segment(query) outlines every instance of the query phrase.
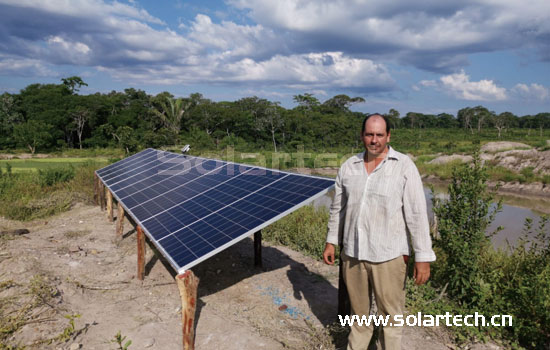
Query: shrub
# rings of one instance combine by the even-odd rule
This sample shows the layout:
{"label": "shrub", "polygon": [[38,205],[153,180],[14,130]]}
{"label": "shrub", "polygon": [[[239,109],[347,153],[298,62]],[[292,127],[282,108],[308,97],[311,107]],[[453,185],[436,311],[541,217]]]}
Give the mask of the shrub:
{"label": "shrub", "polygon": [[462,304],[477,305],[480,301],[482,282],[479,259],[483,250],[490,245],[490,238],[485,232],[501,207],[501,202],[499,201],[496,208],[490,209],[494,194],[488,193],[487,186],[488,173],[482,164],[478,153],[476,151],[472,163],[455,167],[452,173],[452,181],[449,187],[449,199],[444,201],[436,195],[432,197],[434,215],[437,217],[439,238],[434,241],[435,245],[441,249],[447,258],[447,264],[443,267],[442,276],[449,284],[449,293]]}
{"label": "shrub", "polygon": [[49,168],[42,170],[38,171],[40,185],[43,187],[52,186],[58,183],[62,183],[67,182],[74,178],[75,174],[75,169],[71,166],[67,167],[63,167]]}

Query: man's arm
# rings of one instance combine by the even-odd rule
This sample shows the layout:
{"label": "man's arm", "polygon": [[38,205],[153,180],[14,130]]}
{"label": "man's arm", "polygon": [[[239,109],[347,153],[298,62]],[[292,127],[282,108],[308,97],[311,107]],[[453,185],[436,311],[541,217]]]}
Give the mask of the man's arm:
{"label": "man's arm", "polygon": [[328,224],[328,229],[325,249],[323,255],[323,259],[326,264],[332,265],[335,261],[335,246],[340,244],[342,239],[343,223],[342,211],[345,206],[346,202],[343,194],[341,181],[342,181],[341,177],[342,169],[340,169],[337,175],[335,183],[333,200],[330,209],[330,214]]}
{"label": "man's arm", "polygon": [[415,259],[414,276],[416,284],[420,285],[426,282],[430,275],[430,262],[436,259],[435,254],[432,249],[432,244],[429,229],[426,201],[420,175],[414,163],[410,160],[410,164],[405,173],[405,183],[403,203],[404,207],[405,220],[411,236],[412,245],[415,253]]}

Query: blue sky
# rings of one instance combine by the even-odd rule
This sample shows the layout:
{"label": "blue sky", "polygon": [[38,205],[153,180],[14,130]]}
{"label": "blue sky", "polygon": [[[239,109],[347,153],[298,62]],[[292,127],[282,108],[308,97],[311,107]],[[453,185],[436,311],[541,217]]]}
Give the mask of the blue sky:
{"label": "blue sky", "polygon": [[215,101],[237,99],[254,95],[294,107],[293,95],[311,93],[322,101],[338,94],[363,97],[367,102],[353,106],[355,110],[366,112],[386,112],[392,107],[404,114],[410,111],[426,113],[455,113],[462,107],[482,105],[496,112],[510,111],[520,116],[550,111],[550,0],[471,0],[455,1],[433,0],[250,0],[205,1],[169,0],[163,1],[43,0],[0,0],[0,92],[16,93],[30,83],[59,83],[61,78],[77,75],[90,85],[81,90],[82,94],[137,88],[153,95],[166,90],[179,97],[198,92]]}

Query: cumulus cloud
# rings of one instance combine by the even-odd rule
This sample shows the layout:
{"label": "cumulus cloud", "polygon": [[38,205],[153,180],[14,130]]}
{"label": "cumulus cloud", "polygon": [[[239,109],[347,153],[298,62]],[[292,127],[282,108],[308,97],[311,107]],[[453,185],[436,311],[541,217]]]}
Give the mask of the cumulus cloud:
{"label": "cumulus cloud", "polygon": [[224,21],[220,24],[213,23],[210,17],[205,15],[198,14],[190,27],[188,38],[199,44],[205,50],[211,49],[215,50],[225,57],[265,57],[271,54],[277,53],[284,44],[283,38],[272,30],[264,28],[262,25],[249,26],[251,25],[239,25],[230,21]]}
{"label": "cumulus cloud", "polygon": [[550,2],[546,0],[532,0],[529,5],[513,0],[492,1],[488,0],[469,0],[456,2],[423,0],[416,1],[400,0],[390,2],[383,0],[362,1],[332,0],[229,0],[232,5],[247,12],[249,17],[258,23],[287,32],[292,32],[298,39],[295,44],[307,50],[356,51],[374,56],[384,55],[419,68],[439,72],[450,72],[467,63],[465,54],[519,48],[536,48],[540,51],[542,60],[550,56],[550,43],[548,39],[550,32],[546,14],[550,13]]}
{"label": "cumulus cloud", "polygon": [[[169,29],[162,21],[141,10],[134,4],[107,3],[97,0],[77,0],[60,7],[54,2],[0,0],[0,42],[5,42],[4,47],[0,44],[0,53],[8,47],[10,55],[24,59],[40,59],[51,64],[67,64],[90,67],[108,73],[118,80],[136,83],[179,84],[204,83],[248,83],[264,85],[275,84],[286,87],[315,88],[325,89],[338,87],[376,91],[385,91],[395,88],[395,83],[385,65],[366,58],[357,58],[339,51],[310,51],[295,54],[287,45],[292,39],[261,24],[240,24],[230,21],[215,22],[207,15],[199,14],[191,21],[179,26],[180,32]],[[30,26],[24,19],[28,17],[37,18]]]}
{"label": "cumulus cloud", "polygon": [[7,57],[0,55],[0,75],[6,75],[4,76],[14,75],[28,77],[53,77],[58,75],[56,72],[39,60],[31,59],[25,59],[13,58]]}
{"label": "cumulus cloud", "polygon": [[[239,11],[249,18],[240,22],[228,20],[217,21],[201,13],[173,28],[140,7],[138,0],[125,3],[98,0],[50,1],[28,0],[0,0],[0,55],[25,62],[29,65],[14,65],[10,71],[28,74],[32,62],[41,64],[43,74],[56,65],[74,65],[107,72],[117,79],[128,82],[167,84],[206,83],[226,84],[236,83],[318,90],[328,91],[335,88],[382,92],[397,89],[389,67],[394,63],[410,65],[426,70],[447,74],[442,80],[421,82],[412,89],[438,87],[462,99],[498,100],[507,99],[506,91],[490,80],[472,82],[465,73],[449,74],[466,65],[468,53],[535,47],[550,58],[550,25],[543,14],[550,13],[550,1],[534,0],[527,7],[513,0],[467,0],[459,2],[424,0],[371,1],[317,0],[229,0],[230,12]],[[529,93],[536,94],[537,88],[528,86]],[[517,94],[523,93],[522,87],[516,87]]]}
{"label": "cumulus cloud", "polygon": [[449,94],[459,99],[477,101],[499,101],[506,100],[508,97],[506,88],[500,87],[492,80],[484,79],[477,81],[471,81],[469,76],[463,70],[458,73],[443,76],[438,80],[422,80],[412,87],[414,91],[419,91],[423,88],[435,88],[435,89]]}
{"label": "cumulus cloud", "polygon": [[533,83],[529,85],[521,83],[515,85],[512,91],[514,93],[518,96],[523,99],[532,100],[538,100],[542,101],[550,98],[550,89],[543,86],[539,84]]}
{"label": "cumulus cloud", "polygon": [[507,99],[506,89],[498,86],[491,80],[484,79],[476,82],[470,80],[469,76],[463,71],[462,72],[440,77],[443,89],[460,99],[482,101],[501,101]]}

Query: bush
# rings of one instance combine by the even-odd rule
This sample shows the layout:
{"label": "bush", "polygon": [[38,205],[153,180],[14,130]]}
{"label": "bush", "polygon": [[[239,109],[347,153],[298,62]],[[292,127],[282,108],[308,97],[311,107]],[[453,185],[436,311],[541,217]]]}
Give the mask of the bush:
{"label": "bush", "polygon": [[316,208],[312,205],[308,205],[303,207],[284,218],[275,222],[262,230],[263,239],[279,244],[284,245],[318,259],[323,253],[326,240],[326,233],[329,213],[325,207]]}
{"label": "bush", "polygon": [[449,282],[449,293],[461,303],[476,306],[480,301],[480,297],[482,280],[479,261],[482,251],[490,245],[490,238],[485,232],[502,206],[501,201],[499,201],[496,208],[490,209],[494,194],[488,193],[487,184],[488,175],[477,152],[471,164],[455,167],[452,174],[452,181],[449,187],[449,199],[444,201],[436,196],[432,196],[433,210],[438,220],[438,229],[439,237],[433,243],[443,251],[447,258],[447,264],[444,266],[442,276]]}
{"label": "bush", "polygon": [[71,165],[68,167],[63,167],[49,168],[42,170],[38,171],[39,178],[39,182],[42,187],[52,186],[58,183],[62,183],[67,182],[74,178],[75,174],[75,168]]}

